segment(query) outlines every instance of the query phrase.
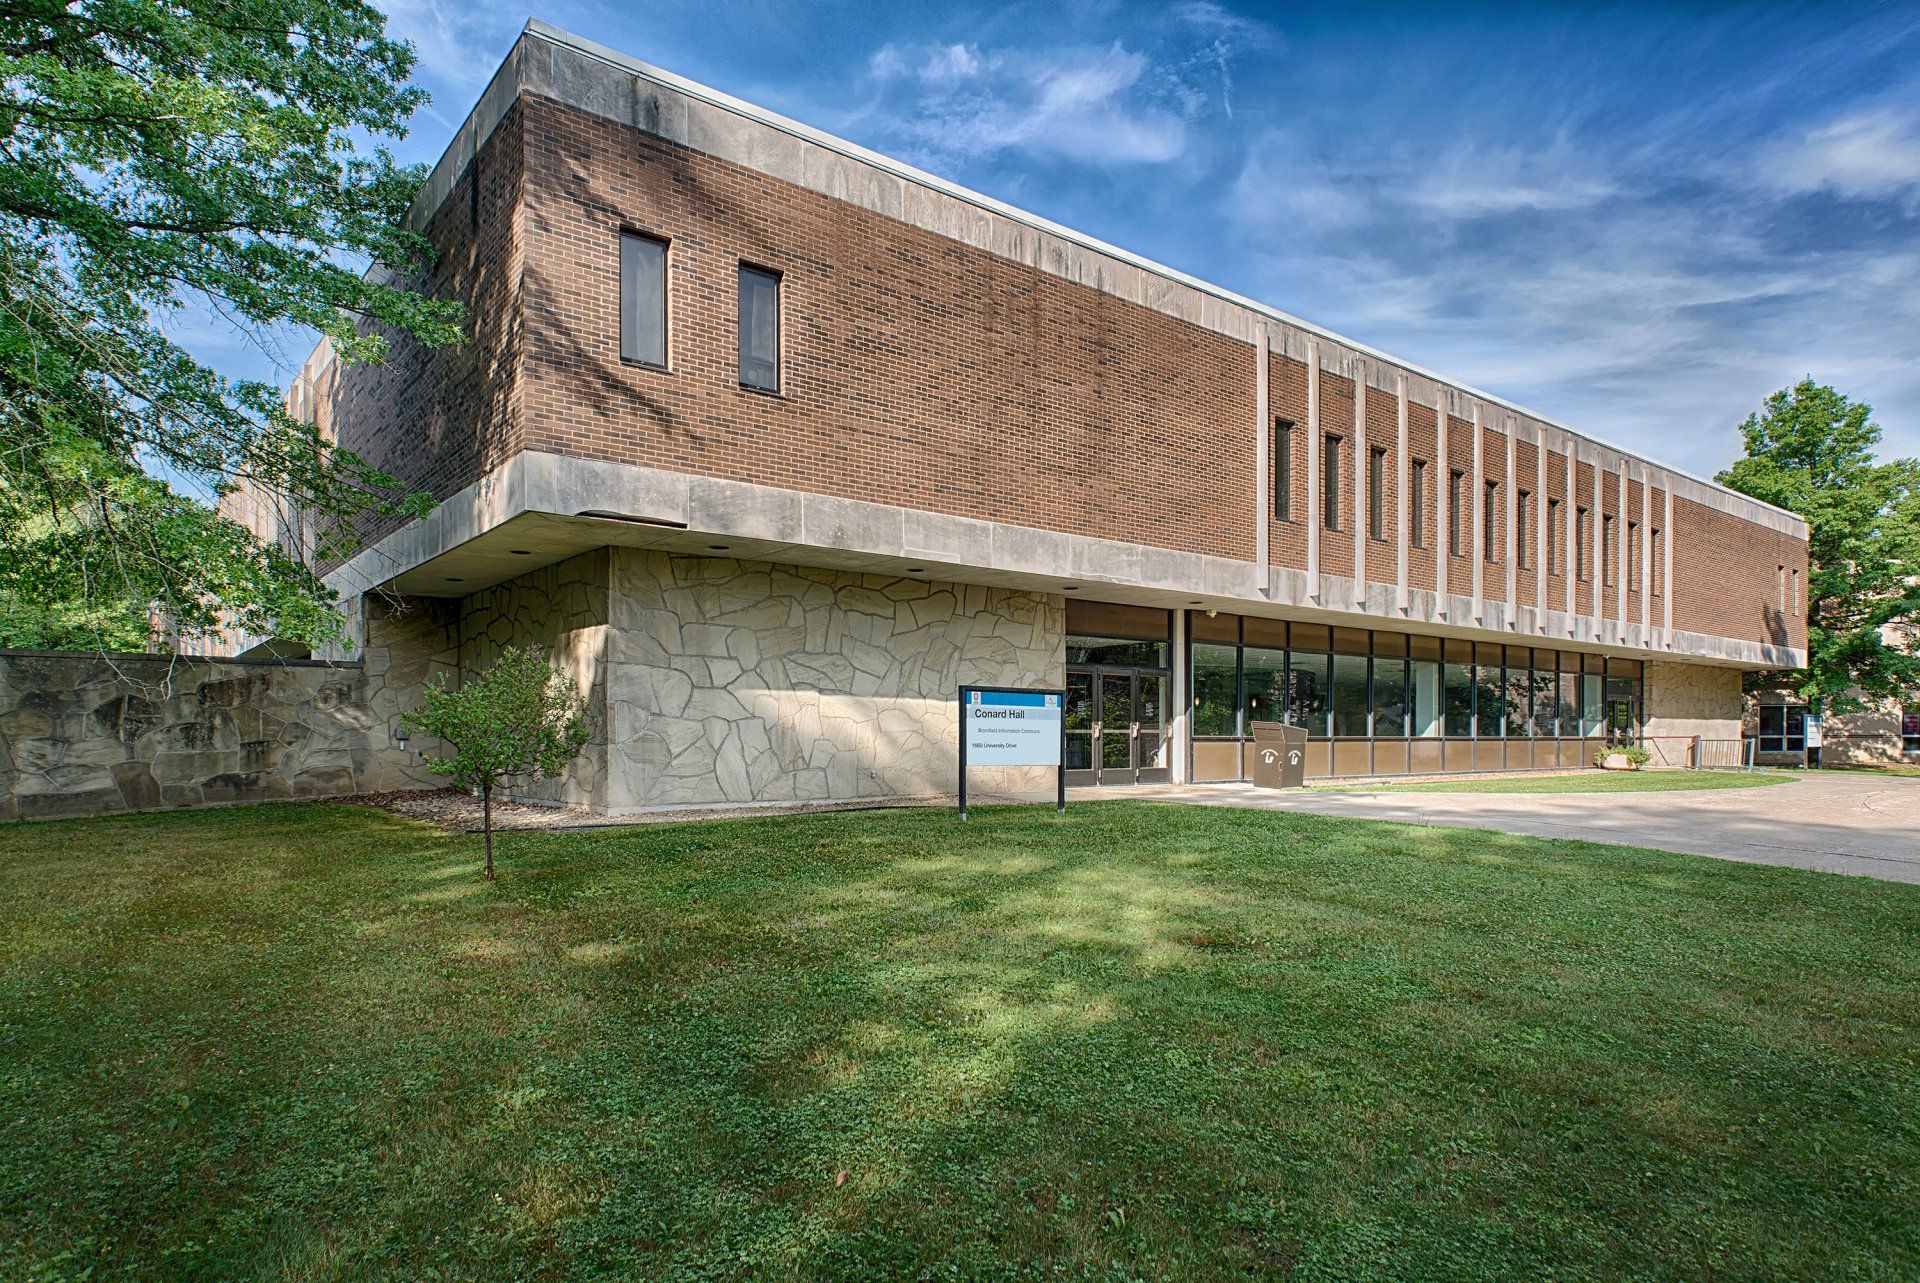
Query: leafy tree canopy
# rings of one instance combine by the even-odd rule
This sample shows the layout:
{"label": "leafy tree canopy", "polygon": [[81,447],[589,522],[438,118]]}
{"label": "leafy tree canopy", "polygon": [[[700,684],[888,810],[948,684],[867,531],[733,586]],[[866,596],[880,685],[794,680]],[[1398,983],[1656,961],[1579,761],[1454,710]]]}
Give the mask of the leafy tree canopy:
{"label": "leafy tree canopy", "polygon": [[491,795],[502,779],[521,776],[559,778],[579,754],[590,736],[585,703],[575,682],[533,650],[509,646],[492,666],[453,688],[442,679],[423,688],[423,708],[403,715],[407,725],[442,739],[453,751],[427,761],[428,769],[482,795],[486,847],[485,876],[493,879],[493,842],[491,828]]}
{"label": "leafy tree canopy", "polygon": [[1859,697],[1911,699],[1920,694],[1920,461],[1905,458],[1876,463],[1873,450],[1883,436],[1868,407],[1810,379],[1772,395],[1741,427],[1746,453],[1718,478],[1725,485],[1801,515],[1809,522],[1808,669],[1797,677],[1801,694],[1811,702],[1839,712],[1860,706]]}
{"label": "leafy tree canopy", "polygon": [[[148,606],[157,605],[188,636],[223,623],[315,642],[338,635],[339,622],[309,560],[346,551],[352,516],[374,510],[420,512],[426,502],[285,414],[274,387],[220,376],[175,338],[179,316],[217,314],[258,335],[289,325],[323,334],[345,360],[379,361],[394,332],[433,346],[459,341],[462,309],[398,284],[423,272],[432,248],[401,222],[422,174],[397,164],[378,140],[400,137],[424,94],[408,86],[412,49],[386,37],[382,13],[361,0],[8,0],[0,6],[0,643],[99,646],[144,639]],[[266,547],[207,503],[241,483],[268,502],[333,519],[314,547]]]}

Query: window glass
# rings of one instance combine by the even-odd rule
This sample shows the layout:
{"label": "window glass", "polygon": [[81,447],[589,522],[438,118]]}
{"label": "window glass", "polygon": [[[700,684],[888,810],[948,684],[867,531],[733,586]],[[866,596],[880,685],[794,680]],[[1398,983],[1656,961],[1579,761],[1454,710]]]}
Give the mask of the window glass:
{"label": "window glass", "polygon": [[1485,481],[1483,515],[1483,551],[1486,561],[1493,562],[1499,559],[1498,523],[1499,511],[1499,482]]}
{"label": "window glass", "polygon": [[1248,646],[1242,652],[1243,681],[1247,721],[1285,721],[1285,651],[1275,648]]}
{"label": "window glass", "polygon": [[1448,662],[1445,666],[1445,732],[1447,736],[1464,738],[1473,735],[1473,666],[1469,663]]}
{"label": "window glass", "polygon": [[1167,667],[1169,648],[1168,643],[1161,641],[1145,641],[1084,636],[1069,636],[1066,645],[1067,663],[1072,664],[1095,664],[1163,668]]}
{"label": "window glass", "polygon": [[1378,540],[1384,540],[1384,495],[1385,491],[1384,474],[1386,451],[1380,448],[1372,448],[1369,453],[1368,471],[1369,537]]}
{"label": "window glass", "polygon": [[1233,645],[1197,642],[1192,645],[1192,678],[1194,697],[1194,734],[1201,736],[1231,736],[1238,735],[1236,649]]}
{"label": "window glass", "polygon": [[[1559,722],[1558,732],[1561,737],[1574,738],[1581,734],[1580,719],[1579,675],[1575,672],[1562,671],[1558,675],[1557,711]],[[1563,661],[1573,657],[1563,657]]]}
{"label": "window glass", "polygon": [[1289,657],[1288,684],[1288,701],[1289,719],[1292,723],[1306,728],[1312,737],[1326,737],[1330,699],[1329,655],[1293,653]]}
{"label": "window glass", "polygon": [[739,270],[739,379],[742,386],[767,391],[779,391],[779,307],[780,279],[777,274],[742,264]]}
{"label": "window glass", "polygon": [[1406,662],[1399,659],[1375,658],[1373,670],[1373,736],[1378,737],[1400,737],[1407,734],[1408,693]]}
{"label": "window glass", "polygon": [[1333,661],[1333,734],[1337,736],[1367,736],[1369,732],[1368,659],[1360,656],[1336,655]]}
{"label": "window glass", "polygon": [[1911,708],[1904,711],[1902,718],[1902,749],[1904,753],[1920,754],[1920,708]]}
{"label": "window glass", "polygon": [[652,238],[624,233],[620,238],[621,272],[621,355],[623,359],[661,367],[666,365],[667,304],[666,293],[666,243]]}
{"label": "window glass", "polygon": [[1506,716],[1505,668],[1499,666],[1483,664],[1477,667],[1475,685],[1476,711],[1475,734],[1481,738],[1498,738],[1504,735]]}
{"label": "window glass", "polygon": [[1516,496],[1517,513],[1516,520],[1517,541],[1516,546],[1516,558],[1518,566],[1523,569],[1531,567],[1532,519],[1531,507],[1532,499],[1531,492],[1520,490]]}
{"label": "window glass", "polygon": [[1281,421],[1276,424],[1274,436],[1274,517],[1279,520],[1291,520],[1292,514],[1294,425],[1290,422]]}
{"label": "window glass", "polygon": [[1424,460],[1414,460],[1411,465],[1409,491],[1409,539],[1411,546],[1423,549],[1426,545],[1427,464]]}
{"label": "window glass", "polygon": [[1796,705],[1762,705],[1759,710],[1759,722],[1758,751],[1773,753],[1797,753],[1805,751],[1805,707]]}
{"label": "window glass", "polygon": [[1534,702],[1532,724],[1535,737],[1552,738],[1557,732],[1557,698],[1556,675],[1552,670],[1536,669],[1532,673]]}
{"label": "window glass", "polygon": [[1599,736],[1603,730],[1602,693],[1603,678],[1597,674],[1588,673],[1580,675],[1580,734],[1584,739]]}
{"label": "window glass", "polygon": [[1435,661],[1415,659],[1411,663],[1410,697],[1411,735],[1424,738],[1437,737],[1441,732],[1441,665]]}
{"label": "window glass", "polygon": [[1323,494],[1324,524],[1326,529],[1336,531],[1340,528],[1341,514],[1340,499],[1341,453],[1342,441],[1340,437],[1330,435],[1325,438],[1323,465]]}
{"label": "window glass", "polygon": [[1448,554],[1457,556],[1463,554],[1465,516],[1464,511],[1464,473],[1453,469],[1448,476],[1448,509],[1447,518],[1448,540]]}
{"label": "window glass", "polygon": [[1521,738],[1529,736],[1532,730],[1532,673],[1529,668],[1510,668],[1506,670],[1505,684],[1507,720],[1505,732],[1509,738]]}

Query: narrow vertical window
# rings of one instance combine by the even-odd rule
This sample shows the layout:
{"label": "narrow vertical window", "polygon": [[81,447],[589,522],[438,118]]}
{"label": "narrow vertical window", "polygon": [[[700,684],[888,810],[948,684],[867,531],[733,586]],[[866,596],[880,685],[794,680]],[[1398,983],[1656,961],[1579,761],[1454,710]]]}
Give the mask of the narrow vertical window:
{"label": "narrow vertical window", "polygon": [[1532,541],[1532,496],[1530,492],[1521,489],[1516,496],[1517,510],[1516,514],[1517,532],[1517,564],[1522,569],[1531,568],[1532,556],[1531,549]]}
{"label": "narrow vertical window", "polygon": [[1640,578],[1640,561],[1639,528],[1637,522],[1629,521],[1627,525],[1627,555],[1628,559],[1627,576],[1629,591],[1639,591],[1641,587]]}
{"label": "narrow vertical window", "polygon": [[1786,585],[1786,567],[1782,564],[1778,569],[1778,583],[1777,590],[1779,611],[1784,614],[1787,608]]}
{"label": "narrow vertical window", "polygon": [[743,264],[739,267],[739,380],[742,387],[771,392],[779,391],[780,323],[780,275]]}
{"label": "narrow vertical window", "polygon": [[620,240],[621,359],[664,369],[667,363],[667,283],[666,279],[667,243],[644,235],[622,234]]}
{"label": "narrow vertical window", "polygon": [[1560,542],[1560,521],[1561,503],[1559,499],[1550,497],[1548,501],[1546,540],[1546,569],[1549,576],[1561,575]]}
{"label": "narrow vertical window", "polygon": [[1498,530],[1499,481],[1490,480],[1485,482],[1483,516],[1483,551],[1486,562],[1495,562],[1499,559]]}
{"label": "narrow vertical window", "polygon": [[1592,576],[1591,541],[1592,529],[1590,511],[1584,507],[1576,507],[1576,539],[1575,558],[1577,578],[1583,582],[1590,581]]}
{"label": "narrow vertical window", "polygon": [[1410,531],[1410,542],[1413,547],[1422,548],[1426,546],[1426,524],[1425,519],[1427,499],[1427,461],[1415,459],[1411,464],[1409,493]]}
{"label": "narrow vertical window", "polygon": [[1343,442],[1341,437],[1329,435],[1325,439],[1325,447],[1323,465],[1323,515],[1325,528],[1332,531],[1340,530],[1340,478],[1341,474],[1340,455]]}
{"label": "narrow vertical window", "polygon": [[1652,595],[1659,596],[1664,592],[1664,549],[1661,529],[1655,528],[1651,530],[1652,580],[1650,590]]}
{"label": "narrow vertical window", "polygon": [[1293,464],[1295,425],[1287,420],[1276,421],[1273,436],[1273,514],[1275,519],[1285,521],[1292,520]]}
{"label": "narrow vertical window", "polygon": [[1382,448],[1374,448],[1369,451],[1368,472],[1368,521],[1370,538],[1384,541],[1384,508],[1385,496],[1384,471],[1387,452]]}
{"label": "narrow vertical window", "polygon": [[1448,554],[1454,556],[1463,555],[1464,537],[1464,473],[1458,470],[1451,470],[1448,479]]}
{"label": "narrow vertical window", "polygon": [[1790,612],[1796,618],[1802,613],[1803,596],[1801,588],[1801,573],[1798,568],[1794,568],[1791,573]]}
{"label": "narrow vertical window", "polygon": [[1616,541],[1614,532],[1616,527],[1616,518],[1611,515],[1602,515],[1602,583],[1609,585],[1617,583],[1616,562]]}

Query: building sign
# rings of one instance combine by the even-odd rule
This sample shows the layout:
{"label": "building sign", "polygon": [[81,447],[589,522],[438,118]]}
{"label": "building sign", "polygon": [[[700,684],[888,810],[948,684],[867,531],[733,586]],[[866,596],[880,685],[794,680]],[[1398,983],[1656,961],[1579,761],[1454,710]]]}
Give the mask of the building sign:
{"label": "building sign", "polygon": [[969,766],[1060,766],[1062,761],[1062,700],[1059,693],[968,688],[962,700],[962,731]]}
{"label": "building sign", "polygon": [[1058,806],[1064,811],[1064,691],[963,686],[959,690],[959,808],[962,819],[966,817],[967,771],[973,766],[1055,768]]}
{"label": "building sign", "polygon": [[1808,714],[1804,719],[1805,747],[1810,750],[1816,750],[1822,748],[1822,724],[1820,715]]}

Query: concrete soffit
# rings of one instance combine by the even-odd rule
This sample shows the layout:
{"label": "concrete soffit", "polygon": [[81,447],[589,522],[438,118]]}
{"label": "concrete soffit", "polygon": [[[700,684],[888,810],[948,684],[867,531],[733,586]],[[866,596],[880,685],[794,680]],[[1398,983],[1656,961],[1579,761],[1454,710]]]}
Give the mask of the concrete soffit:
{"label": "concrete soffit", "polygon": [[990,585],[1175,609],[1190,608],[1494,641],[1516,641],[1651,660],[1665,659],[1751,668],[1802,667],[1805,653],[1789,647],[1649,627],[1490,600],[1479,603],[1478,622],[1472,599],[1324,575],[1224,558],[690,474],[542,452],[524,452],[334,571],[326,580],[349,601],[376,589],[414,596],[460,598],[592,549],[607,545]]}
{"label": "concrete soffit", "polygon": [[423,228],[520,94],[539,95],[1201,326],[1251,344],[1265,331],[1270,351],[1304,363],[1318,344],[1322,368],[1395,396],[1404,377],[1409,400],[1469,418],[1475,401],[1485,408],[1485,422],[1517,422],[1525,440],[1551,429],[1618,463],[1630,460],[1647,469],[1655,484],[1702,505],[1802,539],[1806,523],[1794,514],[1620,448],[1486,392],[1454,382],[1286,313],[1136,255],[532,18],[434,168],[410,210],[409,223]]}

